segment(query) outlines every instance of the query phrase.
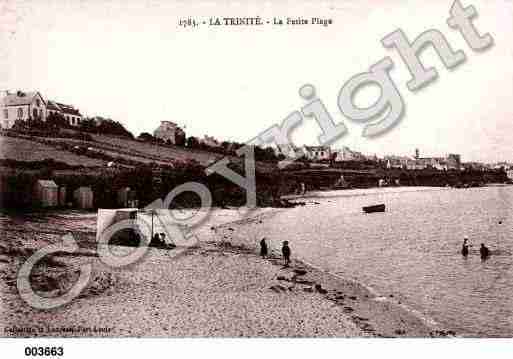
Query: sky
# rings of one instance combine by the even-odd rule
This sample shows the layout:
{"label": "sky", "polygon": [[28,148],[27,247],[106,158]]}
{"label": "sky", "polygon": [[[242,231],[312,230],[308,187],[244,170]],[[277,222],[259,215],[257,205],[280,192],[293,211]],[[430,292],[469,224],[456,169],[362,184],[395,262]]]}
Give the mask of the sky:
{"label": "sky", "polygon": [[[474,5],[480,15],[473,21],[480,34],[491,33],[495,45],[483,52],[474,52],[466,43],[460,33],[445,24],[453,1],[431,0],[352,0],[319,2],[307,1],[198,1],[90,0],[86,1],[0,0],[0,90],[39,90],[44,97],[77,106],[86,116],[100,115],[119,121],[136,135],[143,131],[152,132],[162,120],[172,121],[184,127],[188,136],[211,135],[221,140],[246,141],[300,109],[306,102],[297,93],[303,84],[312,84],[336,123],[344,122],[349,132],[333,144],[331,148],[349,147],[367,154],[412,155],[418,147],[422,156],[442,156],[448,153],[461,153],[463,161],[513,161],[513,2],[509,0],[462,0],[463,6]],[[394,129],[376,138],[361,137],[364,124],[346,119],[337,107],[337,96],[345,82],[387,56],[393,60],[394,66],[390,73],[406,105],[405,115]],[[439,74],[437,81],[414,93],[408,90],[409,73],[396,50],[382,47],[381,38],[400,28],[411,41],[429,28],[440,30],[455,50],[463,50],[468,60],[454,70],[447,70],[432,49],[426,49],[420,57],[427,66],[435,66]],[[332,19],[333,25],[230,27],[200,26],[196,28],[179,26],[179,19],[205,19],[232,16],[259,16],[265,19],[296,17]],[[314,120],[306,120],[291,134],[295,145],[317,145],[320,131]],[[362,107],[373,105],[379,95],[379,89],[369,86],[358,93],[354,101]]]}

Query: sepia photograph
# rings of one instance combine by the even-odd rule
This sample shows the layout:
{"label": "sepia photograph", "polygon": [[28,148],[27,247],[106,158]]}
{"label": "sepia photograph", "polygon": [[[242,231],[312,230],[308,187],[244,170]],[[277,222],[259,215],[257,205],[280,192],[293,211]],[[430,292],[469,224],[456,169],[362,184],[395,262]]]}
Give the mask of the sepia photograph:
{"label": "sepia photograph", "polygon": [[[463,347],[469,355],[482,356],[468,347],[478,342],[512,344],[513,322],[513,0],[331,0],[327,1],[35,0],[0,0],[0,336],[2,345],[16,344],[10,357],[141,357],[143,347],[163,354],[184,343],[199,356],[214,355],[214,344],[242,338],[240,356],[280,342],[284,348],[266,355],[309,357],[348,346],[346,355],[382,356],[388,343],[407,349],[409,358],[430,343],[451,343],[454,356]],[[92,354],[95,342],[123,352]],[[250,340],[267,339],[261,347]]]}

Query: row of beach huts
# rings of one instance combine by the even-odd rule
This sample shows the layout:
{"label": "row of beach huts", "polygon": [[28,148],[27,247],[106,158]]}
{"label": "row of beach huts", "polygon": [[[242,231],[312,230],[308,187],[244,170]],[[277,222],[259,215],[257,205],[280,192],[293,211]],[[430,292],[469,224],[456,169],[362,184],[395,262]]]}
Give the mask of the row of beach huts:
{"label": "row of beach huts", "polygon": [[[90,209],[94,208],[94,193],[90,186],[81,186],[73,191],[73,202],[68,201],[67,186],[59,186],[52,180],[38,180],[35,184],[33,195],[33,205],[43,208],[66,207],[73,207],[79,209]],[[117,204],[123,207],[136,208],[138,207],[138,202],[136,192],[127,187],[117,190]]]}

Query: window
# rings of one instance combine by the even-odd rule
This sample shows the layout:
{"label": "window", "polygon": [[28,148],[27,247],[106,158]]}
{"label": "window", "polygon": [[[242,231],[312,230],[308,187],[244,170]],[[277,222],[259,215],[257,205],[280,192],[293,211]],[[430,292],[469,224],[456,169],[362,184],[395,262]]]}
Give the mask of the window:
{"label": "window", "polygon": [[7,119],[8,119],[8,109],[4,109],[4,118]]}
{"label": "window", "polygon": [[37,98],[36,103],[37,107],[40,107],[40,100],[38,99]]}
{"label": "window", "polygon": [[18,117],[19,119],[23,118],[23,108],[18,108]]}
{"label": "window", "polygon": [[33,116],[35,119],[38,115],[38,113],[37,109],[34,108],[33,111]]}

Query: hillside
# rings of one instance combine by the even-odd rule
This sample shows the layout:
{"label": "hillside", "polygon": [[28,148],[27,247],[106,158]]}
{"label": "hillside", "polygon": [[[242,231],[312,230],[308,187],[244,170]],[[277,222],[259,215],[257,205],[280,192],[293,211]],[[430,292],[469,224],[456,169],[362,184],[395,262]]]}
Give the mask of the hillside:
{"label": "hillside", "polygon": [[[170,166],[191,161],[196,161],[201,165],[206,167],[218,160],[227,156],[220,154],[196,149],[153,143],[95,134],[90,135],[90,140],[72,138],[68,136],[80,134],[76,131],[67,130],[61,136],[30,136],[10,131],[6,133],[0,133],[1,159],[28,162],[40,161],[48,159],[64,163],[70,166],[99,167],[105,167],[109,161],[115,162],[118,166],[133,168],[141,164],[149,164],[153,163],[165,166]],[[268,172],[276,169],[276,165],[271,163],[257,162],[257,168],[261,171]],[[237,157],[228,156],[231,161],[241,163],[242,159]]]}
{"label": "hillside", "polygon": [[56,161],[63,162],[71,166],[97,167],[106,165],[106,161],[101,160],[78,155],[68,151],[64,151],[53,146],[49,146],[29,139],[1,136],[0,137],[0,158],[4,160],[6,159],[25,162],[44,161],[42,160],[52,159]]}

